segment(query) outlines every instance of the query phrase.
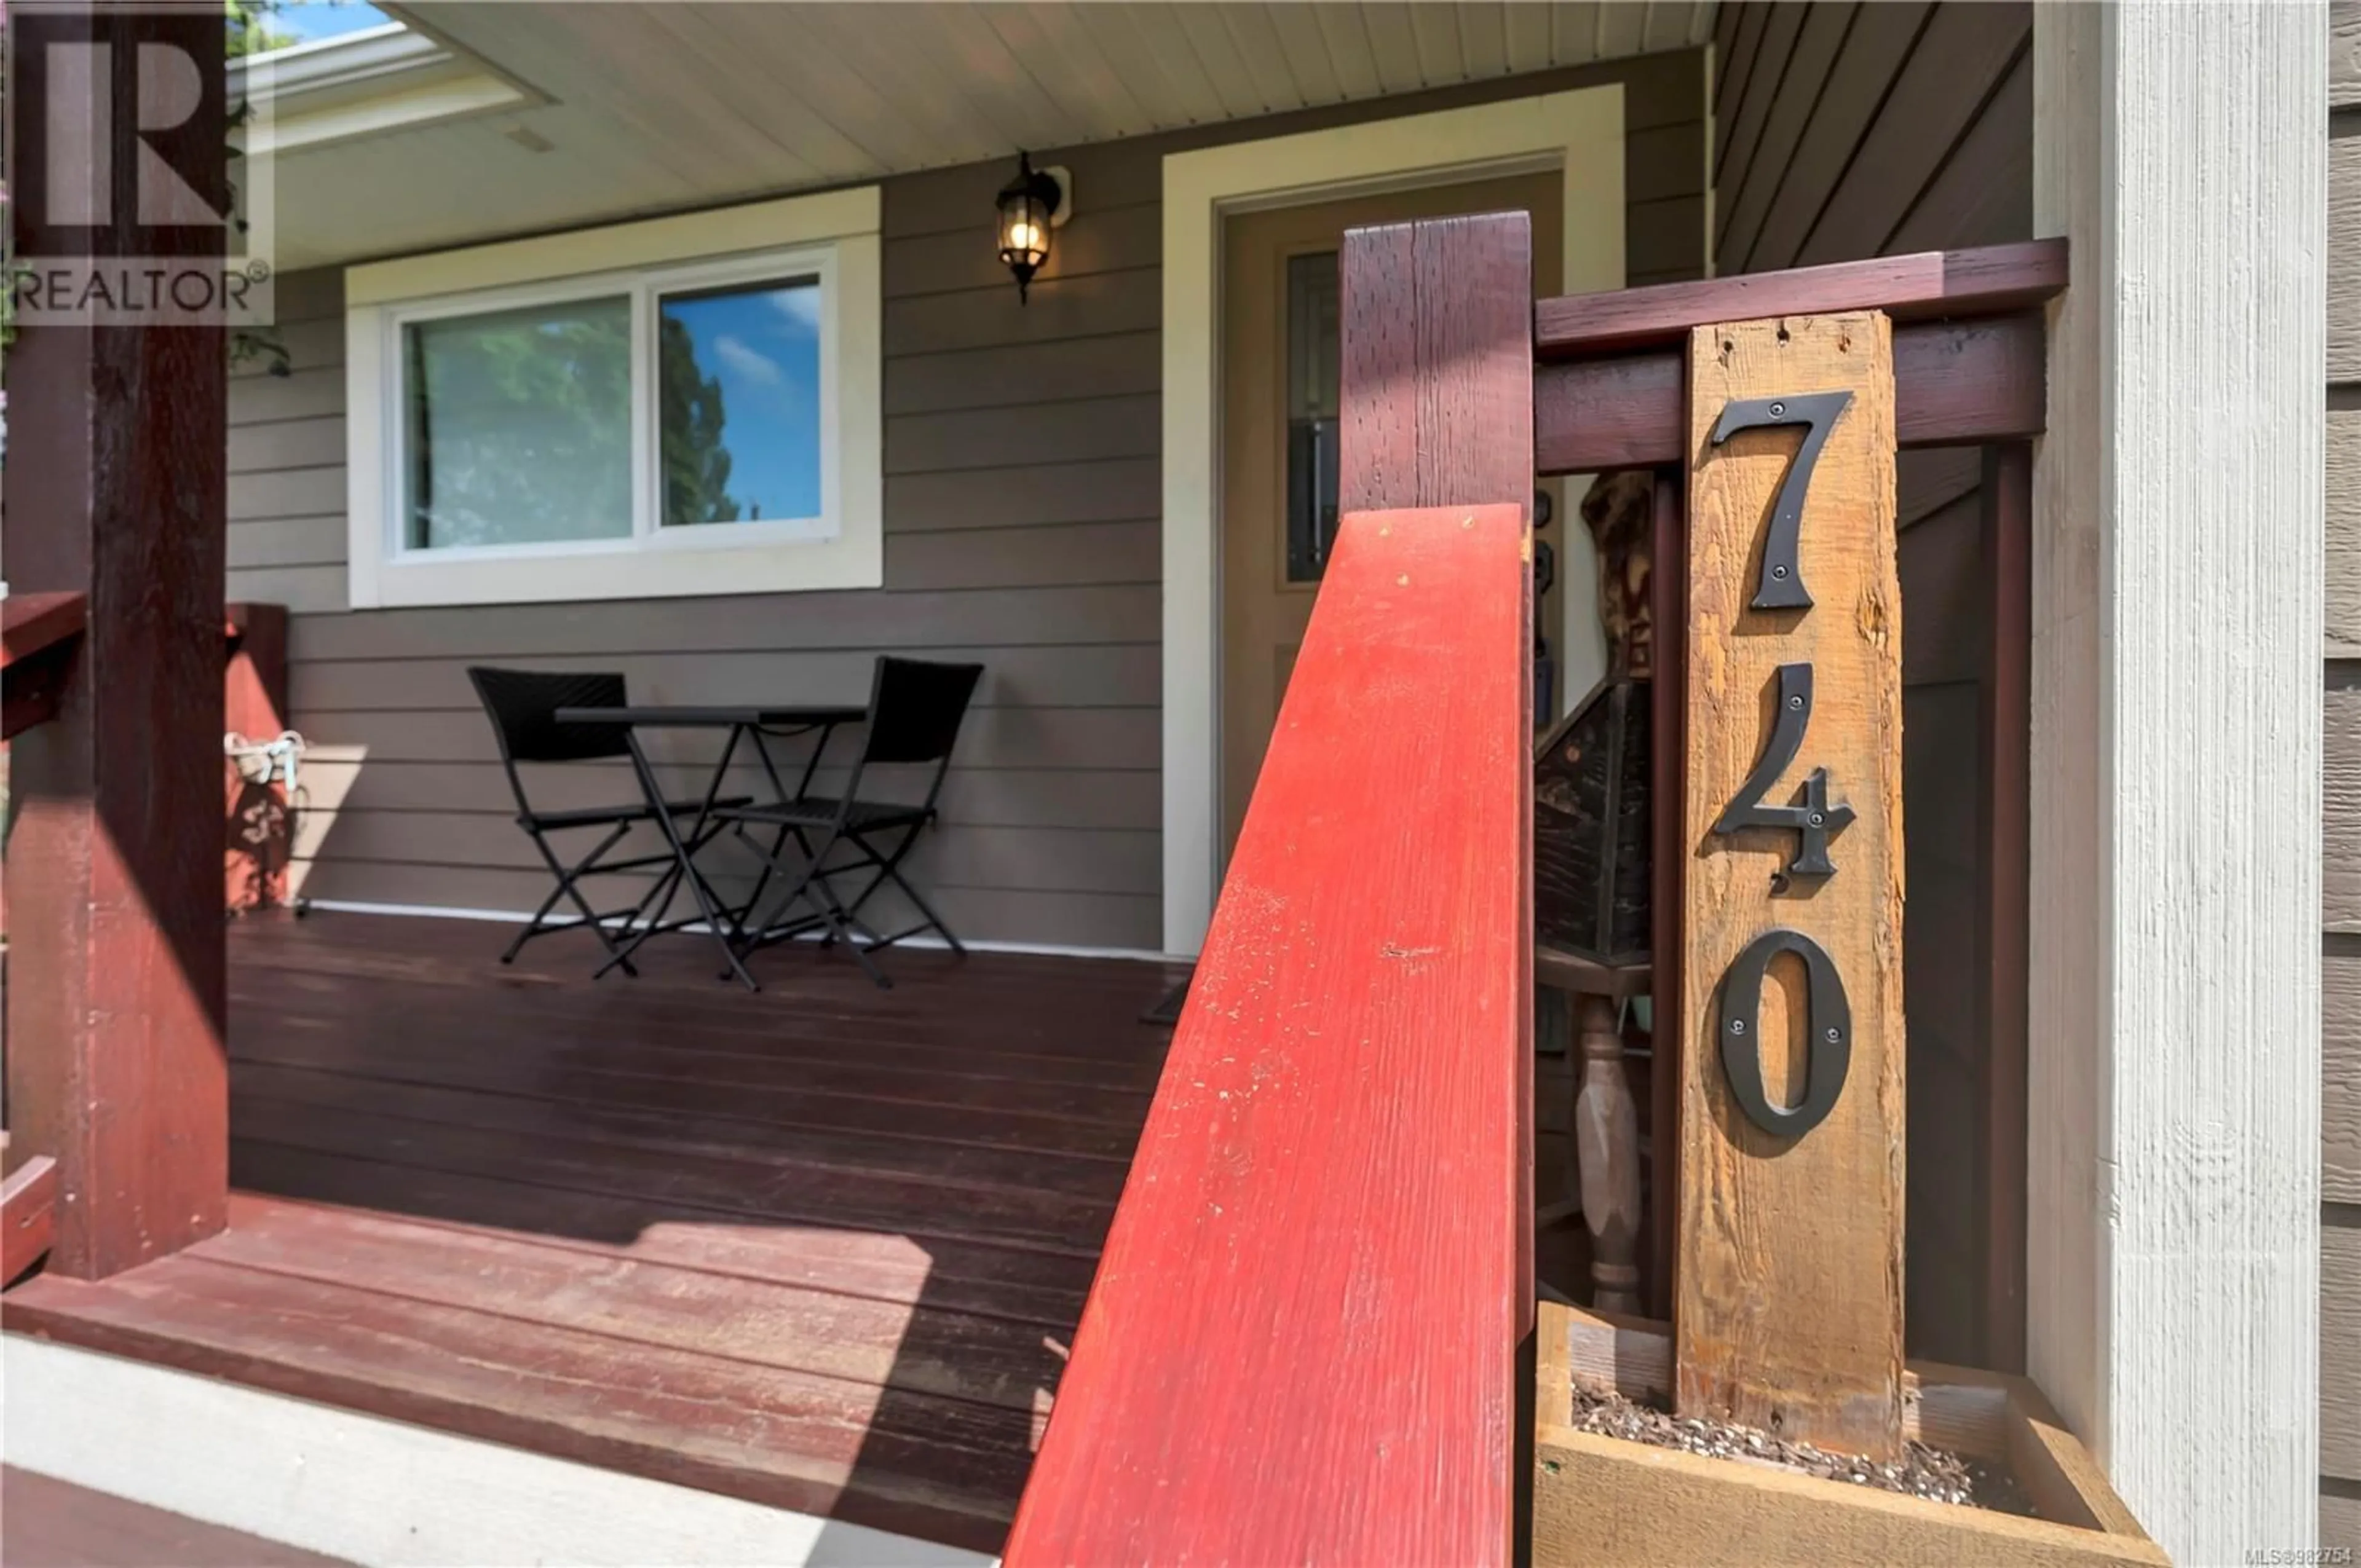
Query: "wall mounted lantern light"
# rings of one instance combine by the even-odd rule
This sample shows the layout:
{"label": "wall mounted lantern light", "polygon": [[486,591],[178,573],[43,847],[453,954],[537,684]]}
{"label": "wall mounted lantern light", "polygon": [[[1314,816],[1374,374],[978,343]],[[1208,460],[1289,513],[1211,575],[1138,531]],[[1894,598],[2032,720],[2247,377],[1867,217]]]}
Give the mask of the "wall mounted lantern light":
{"label": "wall mounted lantern light", "polygon": [[1021,152],[1017,175],[997,195],[999,257],[1016,280],[1023,302],[1030,282],[1050,254],[1053,229],[1063,225],[1072,214],[1071,178],[1063,167],[1036,170],[1026,154]]}

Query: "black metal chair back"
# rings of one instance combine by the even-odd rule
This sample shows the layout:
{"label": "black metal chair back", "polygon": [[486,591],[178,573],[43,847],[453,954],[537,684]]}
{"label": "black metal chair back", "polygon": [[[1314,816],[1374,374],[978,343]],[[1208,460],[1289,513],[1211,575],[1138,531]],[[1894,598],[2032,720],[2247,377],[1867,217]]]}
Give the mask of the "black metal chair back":
{"label": "black metal chair back", "polygon": [[[840,795],[817,799],[804,794],[821,759],[816,751],[794,803],[719,814],[726,820],[778,825],[778,839],[764,855],[785,885],[768,915],[753,920],[749,942],[768,943],[820,927],[827,942],[845,941],[864,971],[882,987],[892,983],[870,960],[872,952],[929,930],[938,931],[956,953],[966,950],[923,894],[903,875],[899,866],[931,823],[961,724],[983,670],[981,663],[951,663],[882,656],[876,661],[864,742]],[[861,783],[870,764],[934,766],[924,804],[863,800]],[[860,920],[860,910],[888,883],[906,895],[923,919],[890,936],[881,936]],[[830,879],[868,868],[874,874],[849,904],[839,896]],[[780,858],[790,834],[802,852],[800,866]],[[767,871],[747,907],[757,911],[773,872]],[[800,902],[810,905],[809,918],[780,923]],[[850,861],[830,859],[840,845],[850,845],[859,857]]]}
{"label": "black metal chair back", "polygon": [[558,724],[555,717],[558,709],[570,707],[620,707],[627,705],[625,679],[621,674],[536,672],[473,667],[467,671],[489,718],[505,763],[537,762],[555,762],[628,756],[628,737],[621,726]]}
{"label": "black metal chair back", "polygon": [[[470,667],[467,674],[489,717],[518,809],[518,821],[555,877],[555,888],[500,958],[511,963],[528,940],[557,931],[588,928],[609,955],[610,965],[638,973],[606,927],[619,919],[625,929],[669,897],[677,868],[671,853],[607,860],[608,853],[625,839],[633,825],[661,808],[647,803],[627,803],[609,808],[576,808],[552,813],[536,811],[526,793],[518,763],[567,762],[632,755],[629,731],[620,725],[562,724],[555,717],[565,707],[621,707],[627,705],[625,677],[614,673],[558,673]],[[601,913],[593,907],[579,887],[586,877],[653,869],[665,868],[642,900],[629,909]],[[584,828],[605,829],[602,840],[585,856],[559,855],[549,835]],[[552,924],[547,917],[561,900],[571,900],[581,917]]]}
{"label": "black metal chair back", "polygon": [[875,667],[862,762],[904,763],[947,762],[983,667],[981,663],[948,663],[881,656]]}

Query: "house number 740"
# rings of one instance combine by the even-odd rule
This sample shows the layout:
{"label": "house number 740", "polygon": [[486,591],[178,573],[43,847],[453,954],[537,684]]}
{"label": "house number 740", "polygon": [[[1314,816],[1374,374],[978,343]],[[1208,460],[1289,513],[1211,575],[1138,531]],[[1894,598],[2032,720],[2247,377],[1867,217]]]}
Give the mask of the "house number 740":
{"label": "house number 740", "polygon": [[[1760,1129],[1792,1139],[1809,1132],[1833,1110],[1849,1075],[1852,1025],[1842,977],[1830,955],[1806,934],[1775,927],[1757,937],[1733,959],[1722,980],[1718,1030],[1720,1065],[1738,1109]],[[1777,666],[1773,729],[1759,759],[1712,827],[1717,837],[1755,828],[1795,831],[1799,843],[1783,875],[1830,878],[1829,838],[1855,819],[1850,806],[1830,801],[1827,768],[1813,769],[1795,805],[1766,805],[1767,792],[1795,761],[1808,729],[1813,706],[1814,667],[1802,662]],[[1806,432],[1776,494],[1750,609],[1809,610],[1813,604],[1800,570],[1800,522],[1809,486],[1828,433],[1853,399],[1850,390],[1734,400],[1726,405],[1710,435],[1713,446],[1743,430],[1801,423]],[[1782,953],[1796,957],[1804,968],[1808,1062],[1803,1093],[1791,1106],[1773,1105],[1766,1091],[1759,1035],[1762,992],[1770,961]]]}

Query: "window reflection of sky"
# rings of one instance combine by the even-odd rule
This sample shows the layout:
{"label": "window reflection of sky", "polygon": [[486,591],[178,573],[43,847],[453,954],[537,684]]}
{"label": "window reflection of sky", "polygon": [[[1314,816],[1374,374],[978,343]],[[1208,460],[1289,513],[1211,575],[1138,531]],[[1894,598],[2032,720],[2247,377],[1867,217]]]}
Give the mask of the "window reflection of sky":
{"label": "window reflection of sky", "polygon": [[356,0],[297,0],[268,14],[262,19],[268,30],[296,42],[309,42],[386,25],[392,19],[374,6]]}
{"label": "window reflection of sky", "polygon": [[818,315],[822,291],[812,283],[665,297],[663,314],[687,330],[699,375],[719,385],[724,418],[720,441],[730,458],[727,488],[741,521],[806,519],[821,514]]}

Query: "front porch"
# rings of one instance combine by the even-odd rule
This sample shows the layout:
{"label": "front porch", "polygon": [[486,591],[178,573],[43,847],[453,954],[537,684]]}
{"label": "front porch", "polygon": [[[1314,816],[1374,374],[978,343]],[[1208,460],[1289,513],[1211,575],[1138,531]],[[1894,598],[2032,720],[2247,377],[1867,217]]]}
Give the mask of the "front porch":
{"label": "front porch", "polygon": [[[1271,1563],[1695,1562],[1741,1537],[1762,1561],[1960,1561],[1873,1531],[1899,1515],[1823,1492],[1811,1506],[1872,1533],[1743,1528],[1569,1439],[1577,1384],[1782,1430],[1796,1393],[1874,1400],[1872,1455],[2002,1390],[2015,1422],[1945,1428],[1986,1461],[2066,1452],[2083,1475],[2036,1519],[2058,1550],[2212,1561],[2341,1529],[2339,1251],[2356,1207],[2320,1177],[2351,1116],[2320,1102],[2317,692],[2317,405],[2312,209],[2317,137],[2264,83],[2316,58],[2301,24],[2062,6],[1711,6],[939,7],[925,49],[826,7],[514,6],[402,3],[390,60],[295,61],[278,96],[277,362],[223,378],[212,336],[148,325],[31,325],[11,352],[7,552],[15,582],[87,613],[9,668],[16,747],[7,1071],[11,1256],[49,1260],[1,1301],[22,1426],[110,1464],[24,1467],[231,1526],[309,1508],[307,1546],[361,1562]],[[587,941],[493,959],[547,882],[519,833],[470,667],[613,672],[657,705],[848,698],[882,653],[986,666],[921,876],[979,957],[896,952],[889,993],[828,953],[777,950],[750,997],[690,942],[598,985]],[[1529,747],[1619,639],[1649,648],[1645,762],[1619,730],[1612,824],[1644,799],[1646,958],[1534,1019],[1535,765]],[[771,416],[733,450],[808,449],[823,499],[741,518],[815,529],[675,550],[731,504],[673,514],[664,422],[664,313],[728,296],[812,329],[829,422]],[[620,324],[591,422],[598,496],[549,457],[482,538],[421,514],[475,416],[423,368],[430,341],[535,311],[533,334]],[[291,613],[281,721],[313,742],[293,857],[322,918],[222,925],[213,844],[223,581]],[[1837,392],[1862,437],[1801,535],[1876,568],[1839,593],[1816,559],[1760,565],[1822,587],[1807,642],[1780,594],[1736,612],[1730,571],[1766,518],[1778,400]],[[1304,337],[1336,398],[1278,418],[1282,332],[1236,313],[1246,220],[1320,209],[1338,288],[1303,291]],[[1841,899],[1797,900],[1754,815],[1787,768],[1845,806]],[[1057,248],[1021,294],[991,241],[1009,158],[1070,175]],[[1260,777],[1222,778],[1225,672],[1270,667],[1293,695]],[[1324,618],[1320,638],[1230,637],[1226,561],[1262,562]],[[626,1490],[860,1542],[861,1553],[722,1550]],[[1371,229],[1339,214],[1348,196],[1457,192],[1514,171],[1538,196]],[[1344,576],[1295,572],[1295,521],[1325,551],[1327,510],[1385,543]],[[59,4],[211,56],[220,20]],[[1232,417],[1304,480],[1226,492]],[[360,1426],[468,1452],[408,1469],[352,1460]],[[1141,1018],[1180,973],[1152,954],[1201,956],[1180,1042]],[[574,1471],[566,1508],[507,1508],[511,1464]],[[2174,125],[2141,82],[2195,82],[2239,113]],[[1216,29],[1202,103],[1168,73],[1197,19]],[[408,1520],[435,1512],[506,1535],[422,1549]],[[1591,475],[1631,477],[1628,515],[1575,515]],[[240,1402],[310,1426],[262,1461]],[[571,401],[520,396],[479,422],[494,436]],[[1855,991],[1827,1029],[1812,952]],[[818,123],[862,156],[807,161]],[[2257,255],[2250,310],[2215,308]],[[683,752],[648,794],[708,776]]]}
{"label": "front porch", "polygon": [[1138,1021],[1171,982],[1157,964],[999,954],[896,953],[895,990],[875,990],[842,958],[800,948],[772,953],[758,996],[717,983],[703,943],[654,944],[638,981],[589,981],[591,943],[575,934],[533,944],[512,970],[493,961],[508,933],[492,923],[333,914],[241,920],[230,938],[233,1192],[228,1230],[191,1249],[95,1285],[45,1273],[6,1296],[10,1330],[943,1544],[997,1552],[1020,1494],[1171,1031]]}

